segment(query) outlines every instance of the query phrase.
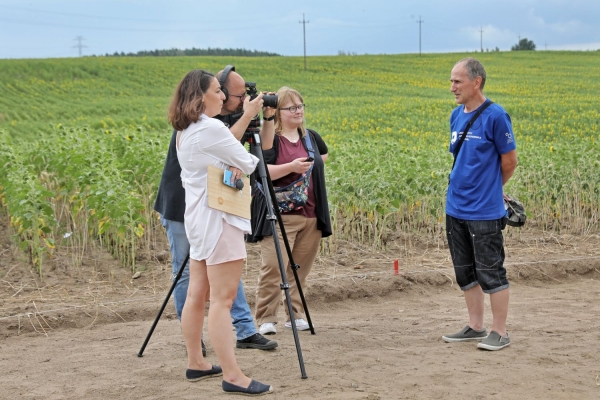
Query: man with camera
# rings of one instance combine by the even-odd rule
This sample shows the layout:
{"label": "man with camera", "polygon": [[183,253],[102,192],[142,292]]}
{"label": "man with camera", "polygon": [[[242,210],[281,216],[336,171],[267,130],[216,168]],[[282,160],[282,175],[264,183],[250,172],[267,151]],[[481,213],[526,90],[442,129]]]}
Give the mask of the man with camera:
{"label": "man with camera", "polygon": [[[263,117],[264,125],[261,131],[262,143],[271,143],[274,136],[274,122],[275,108],[277,104],[277,96],[271,93],[269,94],[258,93],[254,82],[245,82],[241,76],[235,72],[235,67],[228,65],[225,69],[216,74],[218,80],[223,83],[222,90],[225,94],[226,98],[222,107],[221,113],[215,117],[223,122],[230,130],[238,140],[243,140],[245,132],[250,128],[256,128],[260,127],[260,120],[257,118],[259,113],[254,108],[259,107],[258,111],[260,111],[259,103],[255,103],[261,98],[260,106],[263,107]],[[246,106],[246,97],[249,97],[248,106]]]}
{"label": "man with camera", "polygon": [[[482,92],[487,78],[485,70],[479,61],[473,58],[466,58],[456,63],[451,72],[451,90],[458,105],[450,116],[451,135],[449,151],[453,153],[455,162],[451,171],[446,202],[446,231],[457,282],[464,294],[469,318],[468,324],[459,332],[442,336],[445,342],[479,341],[477,348],[487,350],[499,350],[510,345],[510,339],[506,328],[509,300],[509,283],[506,277],[504,245],[502,232],[507,222],[503,196],[503,186],[512,176],[517,165],[516,145],[510,117],[503,108],[487,99]],[[489,336],[483,325],[485,294],[489,294],[493,321]]]}
{"label": "man with camera", "polygon": [[[180,176],[181,168],[177,158],[176,143],[177,131],[173,131],[154,207],[161,217],[161,222],[166,231],[172,257],[172,280],[176,277],[182,264],[189,252],[190,246],[186,234],[184,225],[185,195]],[[236,72],[234,67],[229,65],[216,75],[225,96],[220,115],[214,117],[223,121],[237,139],[241,140],[248,127],[263,108],[263,93],[257,94],[252,98],[246,95],[246,84],[242,77]],[[245,296],[243,284],[240,279],[237,295],[231,309],[231,315],[236,332],[237,348],[252,348],[264,350],[271,350],[278,346],[277,342],[264,338],[256,329],[252,315]],[[187,295],[189,280],[189,261],[173,291],[174,302],[177,316],[180,320]],[[273,140],[274,130],[273,117],[275,109],[267,106],[263,111],[263,117],[266,122],[260,134],[265,136],[266,143]],[[233,170],[234,178],[239,178],[242,172]],[[202,342],[203,354],[206,346]]]}

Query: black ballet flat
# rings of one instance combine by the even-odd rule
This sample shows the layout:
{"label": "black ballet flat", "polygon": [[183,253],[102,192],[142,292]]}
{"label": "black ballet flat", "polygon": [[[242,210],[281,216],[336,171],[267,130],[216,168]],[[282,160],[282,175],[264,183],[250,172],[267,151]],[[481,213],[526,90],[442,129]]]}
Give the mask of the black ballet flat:
{"label": "black ballet flat", "polygon": [[223,391],[227,393],[251,396],[258,396],[273,393],[273,389],[271,385],[266,385],[254,380],[251,381],[250,385],[246,388],[241,387],[225,381],[223,379],[222,383],[222,387]]}
{"label": "black ballet flat", "polygon": [[220,376],[223,374],[221,367],[213,365],[210,370],[200,370],[186,369],[186,379],[191,382],[195,382],[199,381],[213,377]]}

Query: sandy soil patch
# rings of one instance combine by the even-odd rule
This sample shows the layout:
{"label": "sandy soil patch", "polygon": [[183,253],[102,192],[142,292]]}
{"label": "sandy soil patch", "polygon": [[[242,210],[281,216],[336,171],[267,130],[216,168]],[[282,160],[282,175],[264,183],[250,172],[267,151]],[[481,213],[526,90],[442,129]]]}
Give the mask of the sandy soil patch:
{"label": "sandy soil patch", "polygon": [[[350,243],[342,243],[336,254],[319,257],[307,288],[307,300],[317,335],[300,332],[300,342],[308,379],[302,379],[292,333],[282,328],[273,338],[280,342],[276,351],[235,350],[241,367],[251,376],[274,385],[276,392],[268,398],[381,399],[475,398],[480,399],[520,398],[533,399],[599,399],[600,391],[600,236],[576,237],[513,231],[507,236],[507,263],[512,286],[509,325],[513,345],[499,352],[478,351],[474,344],[445,344],[439,336],[460,329],[466,321],[466,311],[443,243],[420,243],[398,238],[383,251],[362,248]],[[0,370],[0,398],[61,399],[102,399],[225,398],[218,379],[194,383],[185,382],[185,348],[172,305],[168,306],[142,358],[136,356],[169,287],[169,263],[164,242],[157,243],[139,258],[142,275],[136,280],[100,249],[89,249],[80,268],[70,267],[70,254],[56,254],[42,280],[25,265],[22,255],[10,246],[4,221],[0,240]],[[244,276],[247,295],[252,303],[256,281],[257,247],[249,244],[249,260]],[[393,260],[399,259],[400,274],[393,275]],[[209,342],[209,360],[217,362]],[[491,324],[489,305],[486,321]]]}

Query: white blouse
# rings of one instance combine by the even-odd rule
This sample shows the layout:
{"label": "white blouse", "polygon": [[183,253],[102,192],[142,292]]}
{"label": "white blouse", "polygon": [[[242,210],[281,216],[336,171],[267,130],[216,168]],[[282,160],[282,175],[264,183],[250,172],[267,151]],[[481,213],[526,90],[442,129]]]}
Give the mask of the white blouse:
{"label": "white blouse", "polygon": [[181,176],[182,183],[185,190],[185,207],[184,221],[186,232],[190,245],[190,258],[199,261],[207,259],[213,252],[222,231],[222,220],[246,233],[251,233],[251,227],[250,220],[217,210],[208,207],[207,186],[208,165],[213,165],[222,169],[226,169],[231,166],[238,168],[245,174],[252,174],[259,160],[247,151],[222,122],[202,114],[199,120],[191,125],[180,133],[177,149],[177,156],[182,169]]}

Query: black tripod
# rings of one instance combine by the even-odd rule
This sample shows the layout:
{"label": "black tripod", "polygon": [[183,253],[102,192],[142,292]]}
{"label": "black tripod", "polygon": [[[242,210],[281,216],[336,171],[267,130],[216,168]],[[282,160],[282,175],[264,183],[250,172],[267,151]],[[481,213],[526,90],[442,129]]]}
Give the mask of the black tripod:
{"label": "black tripod", "polygon": [[[279,224],[286,250],[309,326],[311,334],[315,334],[313,326],[297,272],[300,266],[294,262],[292,254],[278,207],[273,207],[275,195],[268,171],[265,165],[262,151],[260,135],[258,129],[249,129],[245,137],[246,141],[250,143],[251,153],[255,155],[259,160],[257,168],[258,176],[263,188],[268,189],[269,193],[264,196],[267,208],[266,220],[270,221],[282,282],[279,287],[285,292],[287,309],[289,314],[297,352],[301,373],[302,380],[307,378],[305,369],[290,296],[289,295],[289,286],[286,276],[285,267],[277,234],[276,226],[276,222]],[[143,353],[152,335],[177,283],[181,277],[189,258],[189,253],[181,266],[153,323],[138,354],[138,357],[143,357]]]}
{"label": "black tripod", "polygon": [[280,287],[285,293],[286,303],[290,319],[301,371],[302,379],[307,378],[304,366],[291,299],[289,293],[289,286],[286,275],[286,267],[284,264],[276,228],[276,223],[278,223],[297,287],[307,319],[311,333],[315,334],[314,327],[312,323],[306,302],[297,272],[300,266],[294,262],[292,253],[278,207],[273,205],[276,204],[274,191],[270,177],[264,161],[261,144],[261,139],[257,130],[250,130],[251,137],[247,140],[250,144],[251,153],[257,157],[259,161],[256,171],[261,184],[265,191],[268,190],[268,194],[264,192],[264,196],[267,211],[265,219],[270,222],[280,273],[282,280]]}

